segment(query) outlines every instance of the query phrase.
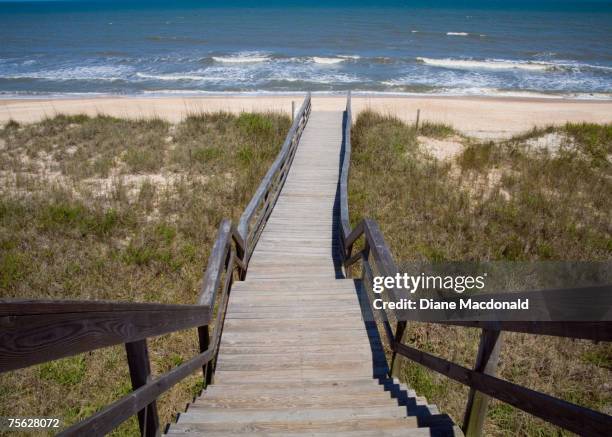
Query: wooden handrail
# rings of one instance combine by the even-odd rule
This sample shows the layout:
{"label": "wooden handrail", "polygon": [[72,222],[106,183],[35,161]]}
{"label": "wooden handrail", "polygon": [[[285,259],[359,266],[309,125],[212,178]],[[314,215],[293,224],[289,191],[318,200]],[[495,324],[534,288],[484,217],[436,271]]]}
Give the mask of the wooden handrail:
{"label": "wooden handrail", "polygon": [[[245,242],[245,263],[249,260],[255,245],[276,202],[288,173],[302,133],[308,120],[311,109],[311,93],[309,92],[295,118],[277,157],[267,172],[240,218],[238,226],[238,233]],[[259,211],[259,216],[256,221],[252,222]]]}
{"label": "wooden handrail", "polygon": [[605,341],[612,341],[612,324],[608,322],[559,322],[555,321],[545,322],[535,322],[529,321],[525,322],[505,321],[490,322],[472,321],[454,321],[452,322],[439,322],[442,324],[478,328],[486,330],[511,332],[542,335],[560,337],[591,340],[596,342]]}
{"label": "wooden handrail", "polygon": [[[386,339],[393,353],[391,360],[392,370],[398,354],[470,387],[471,391],[468,399],[464,424],[464,431],[468,437],[482,435],[482,425],[486,415],[487,401],[486,396],[490,396],[563,428],[579,434],[608,436],[612,425],[612,417],[503,380],[491,374],[491,364],[496,362],[495,354],[499,353],[499,333],[505,331],[612,342],[612,324],[608,322],[536,322],[514,321],[497,322],[459,321],[427,321],[431,323],[480,328],[483,333],[479,350],[479,358],[474,371],[404,344],[402,337],[407,324],[396,316],[397,324],[394,333],[384,311],[380,310],[383,314],[382,325]],[[361,262],[362,271],[361,276],[365,282],[372,283],[374,275],[370,260],[374,261],[377,270],[381,276],[394,276],[399,270],[376,222],[366,218],[351,229],[348,208],[348,181],[351,147],[350,141],[351,97],[349,92],[346,105],[344,135],[341,161],[340,188],[340,216],[341,228],[340,237],[343,249],[345,273],[354,264]],[[590,293],[594,296],[601,296],[602,287],[581,288],[581,294]],[[363,236],[364,248],[353,255],[353,246]],[[388,291],[390,299],[396,299],[396,290],[392,288]],[[542,291],[547,294],[559,291]]]}
{"label": "wooden handrail", "polygon": [[607,436],[612,428],[612,417],[602,413],[561,400],[553,397],[483,373],[477,372],[409,346],[399,343],[395,343],[392,348],[401,355],[411,360],[463,384],[554,424],[560,427],[581,435],[588,435]]}
{"label": "wooden handrail", "polygon": [[340,185],[340,218],[341,230],[340,235],[342,240],[343,246],[352,247],[352,242],[344,242],[351,232],[349,216],[348,197],[348,183],[350,167],[351,151],[351,134],[352,120],[351,97],[351,92],[348,91],[346,107],[343,119],[343,139],[341,151],[341,167],[339,183]]}
{"label": "wooden handrail", "polygon": [[0,373],[105,347],[132,342],[181,330],[209,324],[210,310],[209,306],[193,305],[166,305],[158,304],[72,301],[0,301]]}

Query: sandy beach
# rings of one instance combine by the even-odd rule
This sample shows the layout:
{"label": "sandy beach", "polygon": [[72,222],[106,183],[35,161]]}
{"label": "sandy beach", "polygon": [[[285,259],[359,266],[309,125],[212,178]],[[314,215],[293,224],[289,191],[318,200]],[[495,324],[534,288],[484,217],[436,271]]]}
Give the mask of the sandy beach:
{"label": "sandy beach", "polygon": [[[448,123],[467,135],[483,138],[498,138],[507,137],[530,129],[535,126],[557,125],[569,122],[581,122],[606,123],[612,121],[612,101],[551,99],[535,98],[438,97],[370,97],[354,96],[353,101],[354,117],[361,111],[370,109],[386,114],[392,114],[406,121],[415,121],[417,109],[421,109],[421,120]],[[73,114],[84,113],[89,115],[104,114],[118,117],[137,118],[157,116],[175,122],[192,113],[222,111],[236,112],[247,111],[278,111],[290,113],[293,100],[297,111],[301,103],[302,95],[289,96],[239,96],[217,97],[105,97],[74,99],[12,99],[0,100],[0,124],[12,119],[21,122],[32,122],[59,114]],[[345,97],[316,96],[313,100],[314,110],[341,110],[345,104]]]}

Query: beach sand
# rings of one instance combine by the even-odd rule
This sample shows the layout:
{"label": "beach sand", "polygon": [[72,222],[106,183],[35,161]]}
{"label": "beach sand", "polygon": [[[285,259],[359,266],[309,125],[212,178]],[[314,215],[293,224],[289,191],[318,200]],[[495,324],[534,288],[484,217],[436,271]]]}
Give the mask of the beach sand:
{"label": "beach sand", "polygon": [[[415,121],[417,109],[421,109],[421,121],[432,121],[450,124],[465,134],[480,138],[505,138],[535,127],[570,122],[586,122],[603,123],[612,122],[612,101],[551,99],[541,98],[457,97],[373,97],[353,96],[352,105],[354,118],[361,110],[369,109],[396,116],[403,120],[411,122]],[[159,116],[175,123],[189,114],[222,110],[231,112],[250,111],[279,111],[290,113],[292,100],[298,110],[304,95],[289,96],[239,96],[215,97],[104,97],[73,99],[0,99],[0,124],[12,119],[21,122],[32,122],[58,114],[104,114],[119,117],[137,118]],[[315,96],[313,100],[313,110],[341,110],[345,104],[345,97]]]}

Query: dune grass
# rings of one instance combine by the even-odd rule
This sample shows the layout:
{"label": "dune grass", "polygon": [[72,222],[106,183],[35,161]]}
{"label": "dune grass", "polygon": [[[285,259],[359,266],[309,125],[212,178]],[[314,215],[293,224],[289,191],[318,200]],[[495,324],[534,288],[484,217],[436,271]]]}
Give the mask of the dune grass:
{"label": "dune grass", "polygon": [[[574,124],[535,130],[502,142],[487,142],[463,138],[464,149],[458,156],[442,161],[435,158],[419,143],[418,136],[445,137],[453,134],[451,127],[431,125],[417,133],[414,127],[392,117],[364,111],[353,125],[349,204],[353,225],[366,216],[377,220],[397,261],[521,261],[554,260],[610,261],[612,257],[612,234],[610,211],[612,203],[612,125]],[[584,341],[505,333],[499,369],[502,378],[610,414],[612,410],[612,398],[610,388],[612,347],[608,344],[597,345]],[[479,330],[411,323],[405,337],[406,343],[471,368],[477,352]],[[404,362],[401,372],[406,382],[461,424],[468,391],[465,387],[414,363]],[[491,403],[484,435],[557,435],[565,433],[543,421],[496,401]],[[552,134],[553,147],[543,147],[535,140]]]}
{"label": "dune grass", "polygon": [[[107,117],[59,116],[34,124],[7,123],[0,132],[0,292],[2,298],[99,299],[194,304],[219,221],[225,217],[237,219],[279,150],[290,124],[288,117],[275,114],[242,114],[216,113],[191,116],[176,125],[158,119],[133,121]],[[67,425],[84,418],[131,391],[124,347],[116,346],[0,375],[0,416],[57,416]],[[151,339],[149,343],[153,374],[165,372],[193,356],[197,350],[197,332],[191,330]],[[168,423],[201,388],[201,377],[196,373],[162,396],[158,405],[161,423]],[[116,430],[115,435],[138,435],[137,424],[134,418]]]}

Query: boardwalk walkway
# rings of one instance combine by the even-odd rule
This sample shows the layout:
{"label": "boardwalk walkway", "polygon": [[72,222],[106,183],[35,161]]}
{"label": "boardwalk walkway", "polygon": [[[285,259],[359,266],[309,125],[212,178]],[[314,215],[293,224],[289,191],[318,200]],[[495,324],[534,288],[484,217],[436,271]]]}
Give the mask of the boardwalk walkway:
{"label": "boardwalk walkway", "polygon": [[363,311],[367,311],[360,282],[343,278],[339,261],[337,195],[343,120],[343,112],[317,112],[314,100],[313,109],[301,139],[285,185],[251,258],[246,280],[233,285],[225,321],[214,382],[169,429],[169,434],[218,435],[284,435],[409,436],[448,435],[457,431],[450,419],[406,387],[387,377],[388,371],[380,339],[374,326],[363,321]]}

